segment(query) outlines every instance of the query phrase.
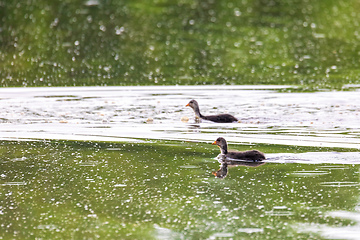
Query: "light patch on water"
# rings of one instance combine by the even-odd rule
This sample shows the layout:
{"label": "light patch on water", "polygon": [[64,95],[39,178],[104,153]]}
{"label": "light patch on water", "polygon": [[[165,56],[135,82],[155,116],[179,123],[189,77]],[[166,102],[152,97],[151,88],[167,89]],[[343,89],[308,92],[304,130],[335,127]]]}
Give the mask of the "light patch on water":
{"label": "light patch on water", "polygon": [[273,210],[286,210],[289,208],[286,206],[273,206]]}
{"label": "light patch on water", "polygon": [[249,233],[263,233],[264,231],[264,229],[262,228],[242,228],[238,229],[238,232]]}
{"label": "light patch on water", "polygon": [[294,213],[290,211],[266,211],[265,214],[269,216],[290,216],[294,215]]}
{"label": "light patch on water", "polygon": [[183,238],[180,233],[177,233],[173,231],[172,230],[167,228],[162,227],[158,226],[160,225],[154,224],[155,234],[155,238],[160,240],[163,239],[183,239]]}
{"label": "light patch on water", "polygon": [[126,187],[128,185],[124,184],[115,184],[114,187]]}
{"label": "light patch on water", "polygon": [[304,177],[312,177],[316,176],[325,175],[329,174],[329,172],[323,171],[297,171],[290,173],[295,176]]}
{"label": "light patch on water", "polygon": [[318,167],[321,169],[334,170],[344,170],[349,168],[348,166],[340,165],[330,165],[328,166],[322,166]]}
{"label": "light patch on water", "polygon": [[[37,88],[0,88],[0,108],[2,115],[0,129],[1,140],[53,139],[59,140],[107,141],[127,142],[158,139],[209,142],[220,136],[225,137],[230,144],[271,144],[320,147],[360,148],[360,131],[359,124],[360,104],[358,100],[359,90],[343,92],[281,93],[278,89],[286,89],[290,86],[141,86],[137,87],[81,87]],[[193,110],[184,106],[192,99],[197,99],[204,115],[223,113],[230,113],[240,119],[239,123],[222,124],[205,121],[195,123]],[[185,117],[190,120],[184,122]]]}
{"label": "light patch on water", "polygon": [[89,0],[85,2],[84,5],[87,6],[95,6],[99,5],[99,1],[95,0]]}
{"label": "light patch on water", "polygon": [[37,229],[41,230],[45,230],[52,231],[58,230],[58,226],[57,226],[53,224],[49,224],[45,225],[41,224],[42,225],[38,225],[37,228]]}
{"label": "light patch on water", "polygon": [[26,182],[6,182],[0,185],[4,186],[22,186],[26,185]]}
{"label": "light patch on water", "polygon": [[359,186],[360,184],[360,183],[356,182],[323,182],[321,183],[320,184],[320,185],[330,187],[348,187]]}
{"label": "light patch on water", "polygon": [[97,161],[89,161],[85,162],[82,162],[77,165],[81,166],[88,167],[93,167],[99,164]]}
{"label": "light patch on water", "polygon": [[330,239],[342,239],[357,240],[359,239],[360,225],[360,212],[337,211],[333,211],[326,214],[329,216],[335,218],[347,219],[357,222],[351,225],[345,226],[331,226],[323,224],[314,224],[316,223],[308,224],[299,224],[299,230],[302,232],[314,232],[320,234],[323,238]]}
{"label": "light patch on water", "polygon": [[[308,152],[306,153],[288,153],[266,154],[267,159],[263,162],[274,163],[292,163],[313,164],[344,164],[349,165],[356,164],[360,164],[360,152]],[[309,174],[312,172],[296,172],[299,174],[303,173],[303,174]],[[314,173],[325,173],[322,171],[317,171]],[[332,168],[327,166],[325,167]]]}
{"label": "light patch on water", "polygon": [[230,238],[234,237],[234,234],[232,233],[223,232],[221,233],[217,233],[213,234],[206,239],[209,239],[210,240],[222,238]]}
{"label": "light patch on water", "polygon": [[22,158],[15,158],[11,159],[11,161],[16,162],[20,161],[24,161],[28,158],[24,157],[20,157]]}
{"label": "light patch on water", "polygon": [[182,165],[184,166],[180,166],[180,168],[191,169],[196,168],[200,168],[198,166],[192,165]]}
{"label": "light patch on water", "polygon": [[294,215],[294,213],[291,209],[286,206],[273,206],[272,210],[269,211],[265,211],[265,214],[271,216],[290,216]]}

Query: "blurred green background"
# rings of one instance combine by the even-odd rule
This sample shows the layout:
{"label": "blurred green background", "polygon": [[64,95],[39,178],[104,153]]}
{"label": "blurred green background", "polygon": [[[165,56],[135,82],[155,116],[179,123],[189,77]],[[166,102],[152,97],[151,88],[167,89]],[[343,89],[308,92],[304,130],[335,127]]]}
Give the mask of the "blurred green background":
{"label": "blurred green background", "polygon": [[0,31],[0,78],[2,87],[14,86],[153,85],[193,84],[282,84],[301,85],[307,89],[314,90],[323,88],[340,89],[346,84],[359,84],[360,25],[360,2],[355,0],[343,1],[321,0],[317,1],[299,0],[245,0],[241,1],[189,0],[157,0],[153,1],[137,0],[126,1],[104,0],[91,0],[87,1],[73,0],[48,0],[9,1],[0,1],[1,26]]}

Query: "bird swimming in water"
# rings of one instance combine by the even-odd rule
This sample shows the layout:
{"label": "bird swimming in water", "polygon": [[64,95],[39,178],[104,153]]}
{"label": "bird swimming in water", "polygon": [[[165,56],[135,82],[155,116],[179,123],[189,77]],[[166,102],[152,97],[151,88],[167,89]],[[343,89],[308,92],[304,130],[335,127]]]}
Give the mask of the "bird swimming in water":
{"label": "bird swimming in water", "polygon": [[229,123],[238,121],[239,120],[235,117],[229,114],[225,114],[213,115],[205,116],[200,113],[200,111],[198,103],[196,100],[192,100],[185,106],[189,106],[194,110],[196,117],[206,120],[207,120],[219,123]]}
{"label": "bird swimming in water", "polygon": [[220,148],[221,152],[221,156],[222,155],[228,158],[234,159],[245,160],[260,161],[264,160],[266,159],[265,154],[257,150],[251,150],[242,152],[236,151],[230,151],[229,152],[227,143],[225,139],[221,137],[218,137],[212,144],[212,145],[216,145]]}

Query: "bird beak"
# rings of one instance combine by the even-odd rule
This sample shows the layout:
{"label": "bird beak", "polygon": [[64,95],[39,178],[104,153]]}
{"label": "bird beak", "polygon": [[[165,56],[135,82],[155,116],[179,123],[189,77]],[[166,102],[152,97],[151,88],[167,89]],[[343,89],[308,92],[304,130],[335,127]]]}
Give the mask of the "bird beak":
{"label": "bird beak", "polygon": [[186,106],[190,106],[189,102]]}
{"label": "bird beak", "polygon": [[217,145],[216,141],[215,141],[211,144],[213,145]]}

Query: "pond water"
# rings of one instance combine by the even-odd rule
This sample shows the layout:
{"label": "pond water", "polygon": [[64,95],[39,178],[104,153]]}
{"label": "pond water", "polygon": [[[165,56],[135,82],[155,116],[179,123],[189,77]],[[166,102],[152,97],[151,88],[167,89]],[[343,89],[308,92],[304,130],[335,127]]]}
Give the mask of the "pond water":
{"label": "pond water", "polygon": [[299,85],[306,89],[341,89],[344,84],[359,84],[360,35],[359,31],[360,17],[358,0],[338,1],[319,0],[315,1],[281,0],[266,1],[262,0],[247,1],[229,0],[225,1],[203,0],[161,0],[113,1],[85,0],[61,1],[35,0],[33,1],[4,1],[0,13],[2,21],[0,40],[0,86],[66,86],[119,85],[232,84],[236,85],[251,84],[284,84]]}
{"label": "pond water", "polygon": [[[357,239],[360,231],[359,170],[360,162],[359,95],[360,16],[358,0],[339,1],[235,0],[219,1],[209,0],[113,1],[85,0],[62,1],[1,1],[0,55],[0,239],[254,239]],[[265,152],[268,160],[258,163],[238,162],[218,163],[219,148],[210,144],[220,136],[224,137],[232,148],[240,150],[255,149]],[[195,121],[193,110],[184,106],[192,99],[197,99],[203,114],[230,113],[237,117],[239,122],[228,124]],[[23,86],[36,88],[2,88]]]}
{"label": "pond water", "polygon": [[[298,94],[292,86],[171,86],[165,87],[93,87],[55,88],[14,88],[0,89],[0,109],[2,113],[0,128],[0,230],[0,238],[77,239],[245,239],[249,238],[264,239],[286,238],[315,239],[357,239],[360,228],[359,174],[360,160],[359,119],[360,107],[358,86],[351,86],[351,91],[323,91]],[[255,149],[265,152],[267,159],[263,164],[245,163],[228,165],[225,177],[219,179],[212,174],[222,168],[216,157],[219,153],[218,147],[209,144],[220,136],[226,138],[231,148],[240,150]],[[239,118],[239,123],[223,124],[195,121],[193,110],[185,106],[192,98],[197,99],[204,114],[227,112]]]}
{"label": "pond water", "polygon": [[[347,91],[328,91],[308,93],[292,93],[286,91],[294,88],[287,86],[158,86],[148,87],[104,87],[40,88],[14,88],[0,89],[0,108],[2,115],[0,129],[2,139],[52,139],[106,141],[141,141],[145,139],[179,140],[213,142],[219,135],[234,143],[254,143],[325,147],[352,148],[359,148],[359,124],[360,104],[358,100],[359,90]],[[200,125],[195,120],[195,116],[191,108],[184,106],[192,99],[197,99],[203,114],[231,113],[239,119],[239,123],[222,124],[203,121]]]}

